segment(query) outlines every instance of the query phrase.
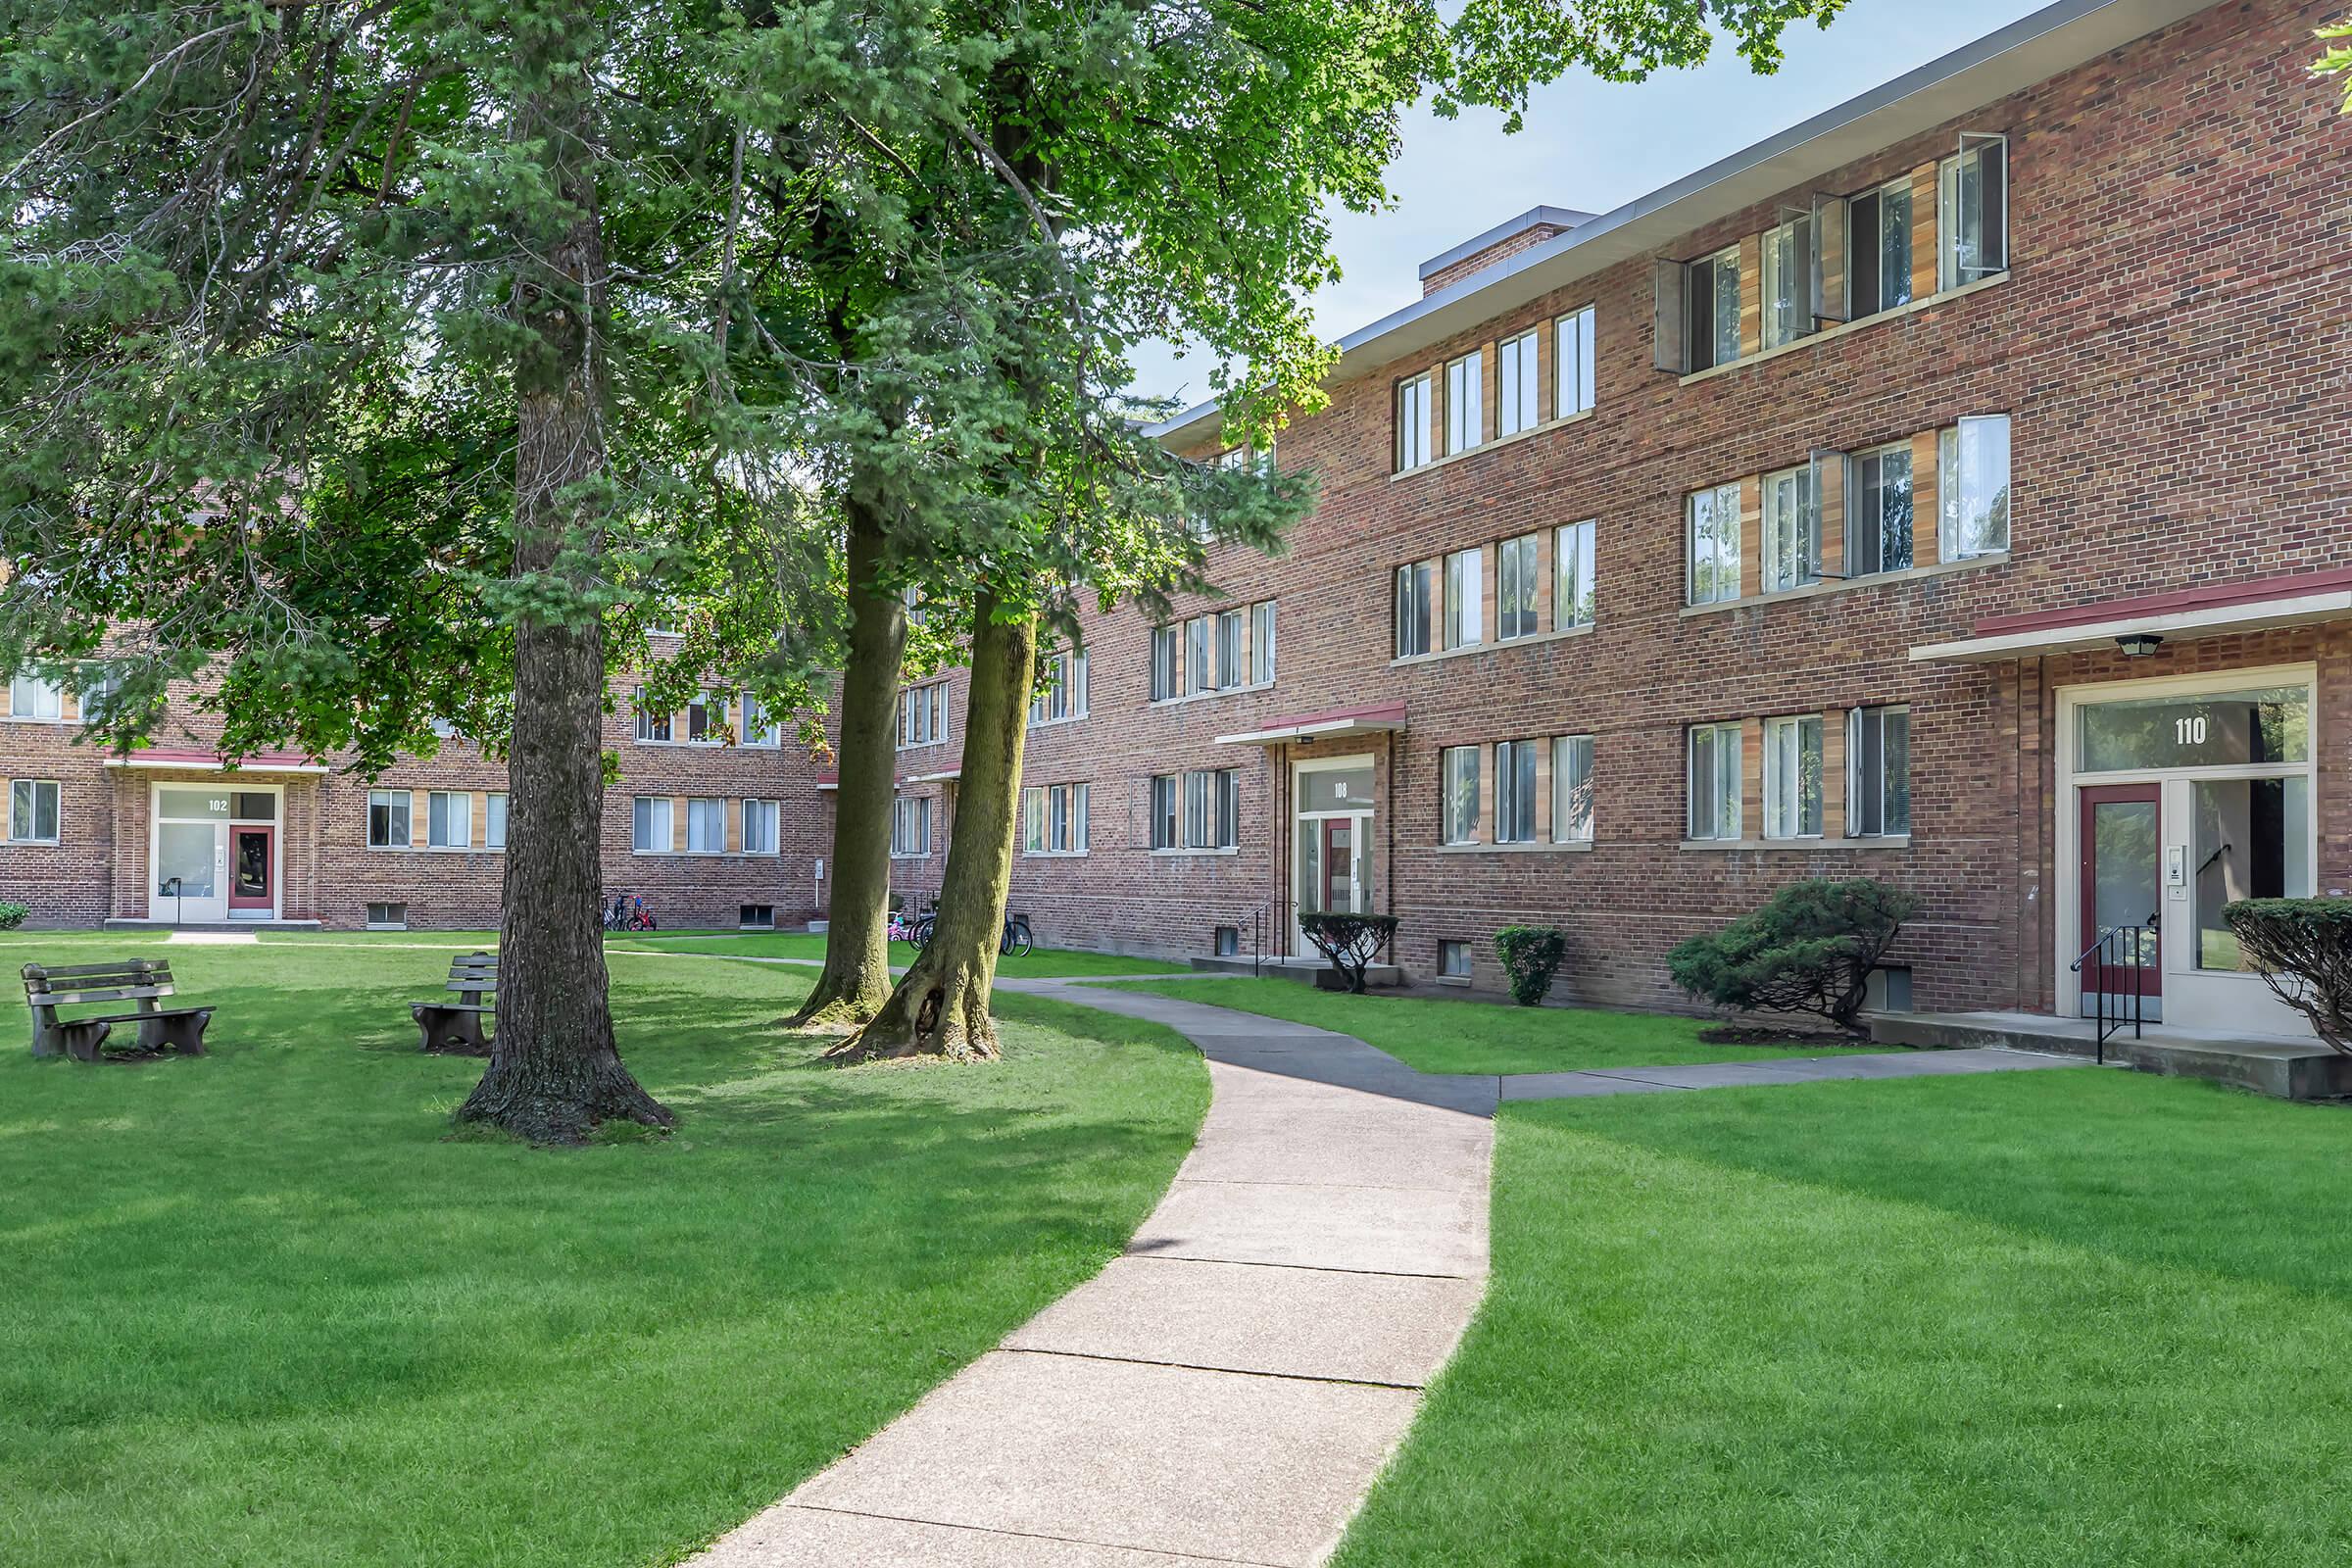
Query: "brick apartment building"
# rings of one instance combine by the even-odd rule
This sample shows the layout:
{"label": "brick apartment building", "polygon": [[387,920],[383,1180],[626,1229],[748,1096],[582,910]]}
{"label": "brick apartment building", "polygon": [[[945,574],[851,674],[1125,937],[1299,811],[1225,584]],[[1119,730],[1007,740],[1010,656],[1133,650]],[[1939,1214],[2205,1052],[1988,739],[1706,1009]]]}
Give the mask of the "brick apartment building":
{"label": "brick apartment building", "polygon": [[[1606,215],[1540,207],[1429,262],[1421,300],[1344,338],[1325,411],[1295,419],[1271,456],[1230,450],[1209,405],[1154,432],[1190,456],[1311,468],[1322,499],[1280,559],[1215,548],[1216,596],[1157,627],[1130,612],[1095,617],[1033,709],[1013,901],[1045,943],[1142,953],[1298,952],[1299,908],[1371,908],[1400,918],[1395,958],[1412,977],[1494,986],[1493,932],[1517,921],[1563,925],[1573,942],[1560,992],[1581,1000],[1675,1006],[1662,955],[1800,876],[1873,875],[1921,900],[1886,987],[1888,1005],[2070,1010],[2134,977],[2071,966],[2102,929],[2137,925],[2138,981],[2176,1023],[2301,1028],[2237,962],[2218,908],[2231,896],[2352,888],[2352,536],[2342,457],[2352,430],[2352,166],[2328,87],[2306,76],[2313,30],[2334,8],[2271,0],[2067,0]],[[271,795],[274,909],[338,924],[479,924],[495,914],[494,770],[464,758],[406,766],[373,786],[275,759],[233,775],[69,757],[60,721],[1,727],[11,780],[58,780],[50,840],[0,849],[0,890],[26,888],[45,918],[153,916],[157,872],[210,848],[225,891],[255,841],[247,789]],[[623,700],[611,741],[628,776],[607,808],[608,888],[645,893],[670,924],[790,923],[823,907],[828,784],[794,748],[705,744],[691,714],[639,722]],[[965,681],[956,671],[902,694],[894,881],[917,898],[937,888],[954,802]],[[777,802],[775,851],[743,849],[744,801]],[[462,794],[469,842],[440,850]],[[211,840],[164,807],[212,811]]]}

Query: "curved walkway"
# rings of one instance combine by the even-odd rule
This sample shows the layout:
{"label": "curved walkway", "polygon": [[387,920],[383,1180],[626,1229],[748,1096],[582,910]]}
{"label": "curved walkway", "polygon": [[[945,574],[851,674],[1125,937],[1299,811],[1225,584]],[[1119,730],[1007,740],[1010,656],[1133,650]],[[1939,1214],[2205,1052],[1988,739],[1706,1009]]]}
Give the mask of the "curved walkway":
{"label": "curved walkway", "polygon": [[707,1568],[1175,1568],[1210,1564],[1286,1568],[1319,1563],[1330,1551],[1476,1309],[1488,1267],[1487,1196],[1494,1110],[1499,1099],[1653,1092],[1730,1085],[2076,1064],[2001,1051],[1911,1053],[1513,1078],[1427,1076],[1360,1041],[1305,1025],[1081,981],[1001,981],[999,985],[1165,1024],[1190,1038],[1206,1056],[1214,1095],[1197,1145],[1124,1255],[930,1394],[897,1421],[695,1559]]}

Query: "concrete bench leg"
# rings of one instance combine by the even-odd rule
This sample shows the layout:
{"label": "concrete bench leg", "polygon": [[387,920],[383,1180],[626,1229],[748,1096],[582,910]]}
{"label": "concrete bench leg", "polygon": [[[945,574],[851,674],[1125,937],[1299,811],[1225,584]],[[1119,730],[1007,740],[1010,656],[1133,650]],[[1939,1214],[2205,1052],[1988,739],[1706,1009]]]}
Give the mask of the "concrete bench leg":
{"label": "concrete bench leg", "polygon": [[57,1025],[57,1032],[61,1038],[67,1054],[76,1061],[97,1062],[102,1059],[102,1046],[112,1032],[113,1025],[109,1022],[73,1022]]}
{"label": "concrete bench leg", "polygon": [[141,1021],[139,1028],[139,1045],[142,1050],[150,1052],[170,1051],[186,1055],[205,1055],[204,1036],[214,1009],[205,1008],[174,1016]]}
{"label": "concrete bench leg", "polygon": [[488,1048],[481,1031],[480,1014],[430,1004],[412,1004],[412,1011],[420,1031],[420,1050],[430,1053],[459,1051],[470,1054],[483,1054]]}

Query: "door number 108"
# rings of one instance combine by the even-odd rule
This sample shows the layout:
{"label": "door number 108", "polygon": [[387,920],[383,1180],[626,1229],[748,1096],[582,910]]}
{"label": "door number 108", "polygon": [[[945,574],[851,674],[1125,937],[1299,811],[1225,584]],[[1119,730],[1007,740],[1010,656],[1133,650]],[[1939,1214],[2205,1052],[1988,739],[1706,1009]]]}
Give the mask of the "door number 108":
{"label": "door number 108", "polygon": [[2203,744],[2207,740],[2208,722],[2205,714],[2176,718],[2176,744],[2186,746]]}

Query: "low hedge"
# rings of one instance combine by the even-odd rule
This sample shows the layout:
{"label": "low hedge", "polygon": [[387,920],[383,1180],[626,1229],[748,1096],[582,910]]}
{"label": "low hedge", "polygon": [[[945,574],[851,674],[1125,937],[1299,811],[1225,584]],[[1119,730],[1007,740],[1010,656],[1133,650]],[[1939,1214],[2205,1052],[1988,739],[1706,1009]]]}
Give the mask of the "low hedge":
{"label": "low hedge", "polygon": [[2320,1038],[2336,1052],[2352,1056],[2352,898],[2244,899],[2227,904],[2222,914],[2239,942],[2240,949],[2282,1002],[2308,1017]]}
{"label": "low hedge", "polygon": [[1567,935],[1557,927],[1512,926],[1500,929],[1495,936],[1495,953],[1505,971],[1514,1000],[1521,1006],[1538,1006],[1544,1001],[1566,955]]}
{"label": "low hedge", "polygon": [[31,911],[29,906],[20,903],[0,902],[0,930],[11,930],[19,927]]}

